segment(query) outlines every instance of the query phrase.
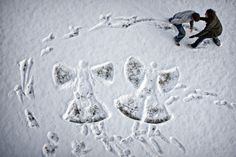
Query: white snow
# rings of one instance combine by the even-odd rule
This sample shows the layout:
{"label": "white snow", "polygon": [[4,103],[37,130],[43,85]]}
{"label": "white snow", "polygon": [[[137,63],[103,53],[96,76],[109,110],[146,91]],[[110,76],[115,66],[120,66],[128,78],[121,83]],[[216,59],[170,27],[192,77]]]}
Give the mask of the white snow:
{"label": "white snow", "polygon": [[[236,153],[236,57],[235,32],[236,16],[236,1],[224,0],[168,0],[164,1],[142,0],[86,0],[82,1],[74,0],[0,0],[0,77],[0,153],[2,157],[34,157],[45,156],[66,157],[70,156],[103,157],[113,157],[117,156],[136,157],[152,156],[177,157],[181,156],[194,157],[234,157]],[[180,43],[181,47],[176,47],[172,38],[177,34],[177,29],[166,20],[177,12],[187,10],[194,10],[204,16],[205,11],[210,8],[214,9],[223,25],[223,34],[219,37],[223,44],[219,47],[215,46],[211,39],[207,39],[196,49],[191,49],[186,45],[196,40],[187,38],[205,28],[205,22],[195,23],[193,33],[189,32],[189,24],[185,24],[186,36]],[[131,100],[135,100],[139,107],[136,111],[136,120],[120,112],[115,100],[120,100],[124,103],[135,104]],[[148,122],[147,117],[151,119],[168,117],[168,120],[153,124]],[[70,110],[70,101],[77,101]],[[70,123],[73,118],[77,121]],[[82,112],[78,114],[78,107]]]}

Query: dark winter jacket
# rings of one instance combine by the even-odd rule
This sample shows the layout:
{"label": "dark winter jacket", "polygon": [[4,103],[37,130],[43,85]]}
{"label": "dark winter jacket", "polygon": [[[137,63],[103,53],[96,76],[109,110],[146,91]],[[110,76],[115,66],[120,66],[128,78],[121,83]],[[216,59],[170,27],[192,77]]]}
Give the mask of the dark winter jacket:
{"label": "dark winter jacket", "polygon": [[204,35],[214,38],[212,37],[219,37],[217,36],[221,35],[223,29],[221,23],[216,15],[212,20],[210,20],[207,18],[202,17],[200,20],[202,20],[206,22],[206,27],[202,31],[195,35],[196,37],[200,37]]}

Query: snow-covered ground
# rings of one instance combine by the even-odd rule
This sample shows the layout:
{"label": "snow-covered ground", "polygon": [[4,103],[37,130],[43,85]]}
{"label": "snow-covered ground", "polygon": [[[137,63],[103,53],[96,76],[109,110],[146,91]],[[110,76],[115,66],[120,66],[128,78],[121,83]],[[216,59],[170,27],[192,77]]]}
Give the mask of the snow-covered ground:
{"label": "snow-covered ground", "polygon": [[[169,157],[236,157],[236,151],[236,46],[235,42],[236,6],[236,0],[169,0],[163,1],[145,0],[0,0],[0,76],[1,80],[0,89],[0,157],[29,157],[50,156],[65,157],[72,156],[103,157],[123,156],[132,157],[160,156]],[[204,16],[205,10],[212,7],[216,12],[223,25],[223,34],[219,37],[224,45],[216,47],[210,39],[195,49],[190,49],[187,45],[195,40],[187,37],[204,28],[205,22],[195,23],[195,30],[190,34],[187,24],[185,28],[187,33],[179,48],[174,45],[173,38],[178,32],[165,20],[177,12],[192,9]]]}

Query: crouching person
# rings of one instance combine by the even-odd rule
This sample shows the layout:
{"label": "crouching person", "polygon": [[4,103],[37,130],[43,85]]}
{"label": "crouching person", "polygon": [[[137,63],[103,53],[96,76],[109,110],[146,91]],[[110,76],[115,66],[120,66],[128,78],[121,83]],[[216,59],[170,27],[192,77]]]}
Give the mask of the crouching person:
{"label": "crouching person", "polygon": [[189,45],[193,48],[196,48],[204,39],[208,38],[212,38],[214,43],[218,46],[222,45],[221,44],[220,40],[218,38],[221,34],[223,29],[221,23],[218,18],[214,10],[210,9],[208,9],[205,14],[206,17],[201,17],[200,20],[202,20],[206,22],[206,26],[205,27],[202,31],[195,35],[188,37],[191,38],[198,37],[198,39],[192,44]]}

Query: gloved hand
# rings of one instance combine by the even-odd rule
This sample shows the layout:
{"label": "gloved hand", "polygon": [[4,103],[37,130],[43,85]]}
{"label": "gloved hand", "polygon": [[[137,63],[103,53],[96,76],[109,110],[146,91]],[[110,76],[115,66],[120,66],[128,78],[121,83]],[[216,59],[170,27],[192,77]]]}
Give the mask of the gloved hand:
{"label": "gloved hand", "polygon": [[188,38],[195,38],[197,36],[193,35]]}

